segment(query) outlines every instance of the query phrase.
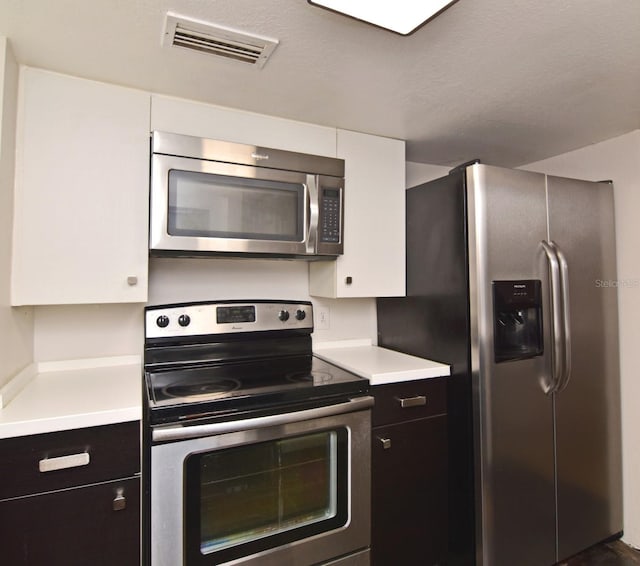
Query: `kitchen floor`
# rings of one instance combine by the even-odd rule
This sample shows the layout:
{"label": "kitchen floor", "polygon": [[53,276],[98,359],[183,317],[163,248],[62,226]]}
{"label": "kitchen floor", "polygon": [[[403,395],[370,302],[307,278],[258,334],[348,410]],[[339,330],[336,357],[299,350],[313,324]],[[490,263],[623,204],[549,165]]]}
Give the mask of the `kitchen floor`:
{"label": "kitchen floor", "polygon": [[640,551],[632,548],[619,540],[610,542],[603,543],[589,549],[565,562],[561,562],[558,566],[640,566]]}

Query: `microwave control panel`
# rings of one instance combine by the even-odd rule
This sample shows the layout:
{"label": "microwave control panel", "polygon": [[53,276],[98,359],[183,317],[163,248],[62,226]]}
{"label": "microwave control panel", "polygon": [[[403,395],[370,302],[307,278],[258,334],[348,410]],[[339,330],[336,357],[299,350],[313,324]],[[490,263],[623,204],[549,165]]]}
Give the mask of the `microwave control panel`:
{"label": "microwave control panel", "polygon": [[324,242],[339,243],[340,239],[341,202],[339,189],[323,189],[321,201],[321,226],[320,241]]}

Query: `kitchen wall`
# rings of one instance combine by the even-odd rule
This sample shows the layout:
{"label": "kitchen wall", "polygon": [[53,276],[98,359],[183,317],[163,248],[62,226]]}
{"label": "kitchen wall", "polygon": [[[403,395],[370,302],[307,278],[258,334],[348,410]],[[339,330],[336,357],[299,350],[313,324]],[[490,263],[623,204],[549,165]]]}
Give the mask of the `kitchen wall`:
{"label": "kitchen wall", "polygon": [[431,180],[444,176],[446,176],[451,168],[443,166],[411,162],[406,162],[406,187],[411,188]]}
{"label": "kitchen wall", "polygon": [[[151,258],[149,272],[149,304],[226,299],[280,299],[311,300],[316,308],[329,309],[329,329],[314,331],[313,341],[327,341],[360,338],[376,339],[375,299],[318,299],[308,295],[308,264],[303,261],[275,261],[210,259]],[[139,304],[40,306],[35,308],[34,356],[36,361],[49,361],[140,354],[143,346],[143,305]]]}
{"label": "kitchen wall", "polygon": [[527,165],[521,168],[557,175],[592,180],[611,179],[614,184],[619,295],[622,408],[624,507],[624,540],[636,547],[640,547],[640,451],[637,446],[640,429],[640,367],[636,358],[640,336],[640,255],[637,250],[640,245],[640,223],[638,219],[640,208],[640,129],[626,135],[545,160]]}
{"label": "kitchen wall", "polygon": [[18,67],[7,39],[0,36],[0,215],[0,387],[33,360],[32,336],[33,332],[33,317],[31,308],[10,308],[10,282],[11,248],[13,224],[13,198],[15,143],[15,129],[17,109]]}
{"label": "kitchen wall", "polygon": [[364,338],[376,339],[375,299],[320,299],[309,296],[308,289],[309,282],[308,263],[304,261],[270,260],[185,259],[151,258],[150,263],[149,282],[149,304],[159,303],[217,299],[280,299],[311,300],[316,310],[321,307],[329,311],[329,328],[325,330],[315,329],[313,336],[314,341],[322,341]]}

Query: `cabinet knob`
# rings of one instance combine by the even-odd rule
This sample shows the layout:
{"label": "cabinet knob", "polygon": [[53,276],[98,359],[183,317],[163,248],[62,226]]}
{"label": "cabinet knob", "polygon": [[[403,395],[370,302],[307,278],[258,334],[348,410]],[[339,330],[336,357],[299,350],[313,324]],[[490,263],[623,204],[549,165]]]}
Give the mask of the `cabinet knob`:
{"label": "cabinet knob", "polygon": [[138,277],[136,276],[128,276],[127,279],[127,284],[130,286],[136,286],[138,283]]}
{"label": "cabinet knob", "polygon": [[377,437],[378,441],[380,441],[382,445],[383,449],[385,449],[386,450],[391,448],[391,440],[392,439],[388,438]]}
{"label": "cabinet knob", "polygon": [[126,499],[124,495],[124,488],[118,488],[116,493],[116,497],[114,499],[112,503],[113,511],[120,511],[126,509]]}

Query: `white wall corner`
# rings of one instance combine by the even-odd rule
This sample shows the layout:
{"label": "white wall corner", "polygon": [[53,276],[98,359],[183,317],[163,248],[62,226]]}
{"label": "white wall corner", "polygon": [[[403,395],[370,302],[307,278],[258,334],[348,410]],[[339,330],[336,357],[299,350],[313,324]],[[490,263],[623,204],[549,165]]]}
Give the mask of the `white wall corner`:
{"label": "white wall corner", "polygon": [[447,175],[451,167],[406,161],[406,189],[411,188],[431,180]]}
{"label": "white wall corner", "polygon": [[0,342],[0,386],[7,383],[16,373],[33,362],[33,308],[11,308],[10,290],[11,282],[11,261],[13,234],[14,188],[16,140],[16,129],[18,105],[18,89],[19,67],[7,38],[0,36],[0,327],[2,331],[2,338]]}

